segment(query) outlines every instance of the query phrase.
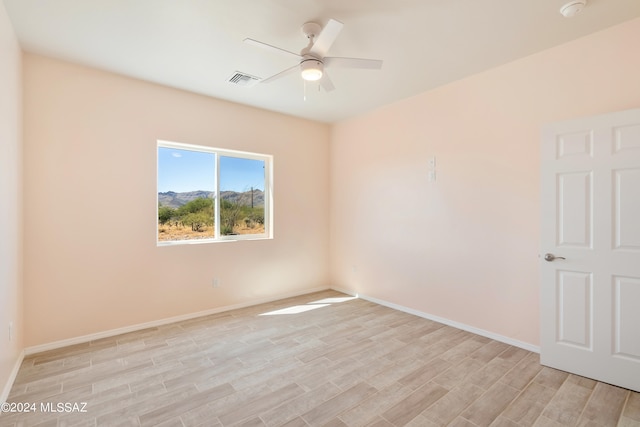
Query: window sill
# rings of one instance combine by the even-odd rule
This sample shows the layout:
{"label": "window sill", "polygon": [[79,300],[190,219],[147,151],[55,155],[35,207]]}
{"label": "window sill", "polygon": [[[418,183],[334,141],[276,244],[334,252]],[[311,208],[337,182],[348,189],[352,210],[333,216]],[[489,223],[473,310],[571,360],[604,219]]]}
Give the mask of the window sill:
{"label": "window sill", "polygon": [[166,241],[161,241],[157,242],[157,247],[189,245],[211,244],[220,243],[238,242],[245,241],[269,240],[273,240],[273,237],[267,236],[249,236],[245,237],[241,235],[235,235],[217,239],[196,239],[188,240]]}

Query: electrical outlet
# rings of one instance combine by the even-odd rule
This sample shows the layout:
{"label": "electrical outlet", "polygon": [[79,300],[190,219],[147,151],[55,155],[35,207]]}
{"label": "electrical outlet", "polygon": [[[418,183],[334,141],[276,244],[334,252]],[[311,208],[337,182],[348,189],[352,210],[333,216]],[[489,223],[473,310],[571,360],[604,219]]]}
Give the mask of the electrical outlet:
{"label": "electrical outlet", "polygon": [[9,322],[9,341],[12,341],[13,339],[14,332],[13,331],[13,321]]}
{"label": "electrical outlet", "polygon": [[212,282],[212,287],[215,288],[219,288],[220,286],[220,279],[218,278],[214,278]]}

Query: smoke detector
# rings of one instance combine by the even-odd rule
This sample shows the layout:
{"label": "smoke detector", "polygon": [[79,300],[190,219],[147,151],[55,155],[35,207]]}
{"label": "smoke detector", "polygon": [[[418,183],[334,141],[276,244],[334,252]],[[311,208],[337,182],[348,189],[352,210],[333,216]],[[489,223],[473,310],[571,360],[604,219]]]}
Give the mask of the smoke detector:
{"label": "smoke detector", "polygon": [[560,12],[565,18],[570,18],[578,14],[583,10],[587,3],[587,0],[574,0],[567,3],[560,8]]}

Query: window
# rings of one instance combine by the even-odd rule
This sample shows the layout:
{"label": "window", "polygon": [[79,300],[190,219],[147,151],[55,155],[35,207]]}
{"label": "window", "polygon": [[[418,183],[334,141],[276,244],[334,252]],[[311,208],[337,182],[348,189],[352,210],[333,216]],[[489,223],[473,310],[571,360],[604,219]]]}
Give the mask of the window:
{"label": "window", "polygon": [[272,156],[260,154],[189,145],[163,141],[158,141],[157,152],[157,245],[264,238],[271,238],[271,197],[270,180]]}

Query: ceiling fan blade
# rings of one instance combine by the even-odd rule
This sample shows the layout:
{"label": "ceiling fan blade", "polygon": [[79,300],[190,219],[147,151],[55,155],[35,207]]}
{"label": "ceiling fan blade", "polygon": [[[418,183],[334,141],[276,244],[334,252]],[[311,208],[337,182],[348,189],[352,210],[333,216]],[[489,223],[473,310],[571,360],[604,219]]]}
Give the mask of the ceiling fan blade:
{"label": "ceiling fan blade", "polygon": [[321,58],[325,56],[344,26],[342,22],[332,19],[331,18],[317,37],[315,37],[313,45],[309,52],[313,55]]}
{"label": "ceiling fan blade", "polygon": [[299,64],[297,64],[280,72],[272,76],[260,81],[260,83],[270,83],[281,78],[298,70],[299,70]]}
{"label": "ceiling fan blade", "polygon": [[323,89],[327,92],[332,92],[335,88],[335,87],[325,70],[322,79],[320,80],[320,84]]}
{"label": "ceiling fan blade", "polygon": [[286,55],[290,57],[292,56],[298,59],[302,58],[299,54],[274,46],[256,40],[249,38],[245,38],[243,42],[250,45],[256,46],[275,52]]}
{"label": "ceiling fan blade", "polygon": [[354,68],[361,69],[382,69],[383,60],[379,60],[355,58],[331,57],[325,57],[323,60],[324,65],[327,67]]}

